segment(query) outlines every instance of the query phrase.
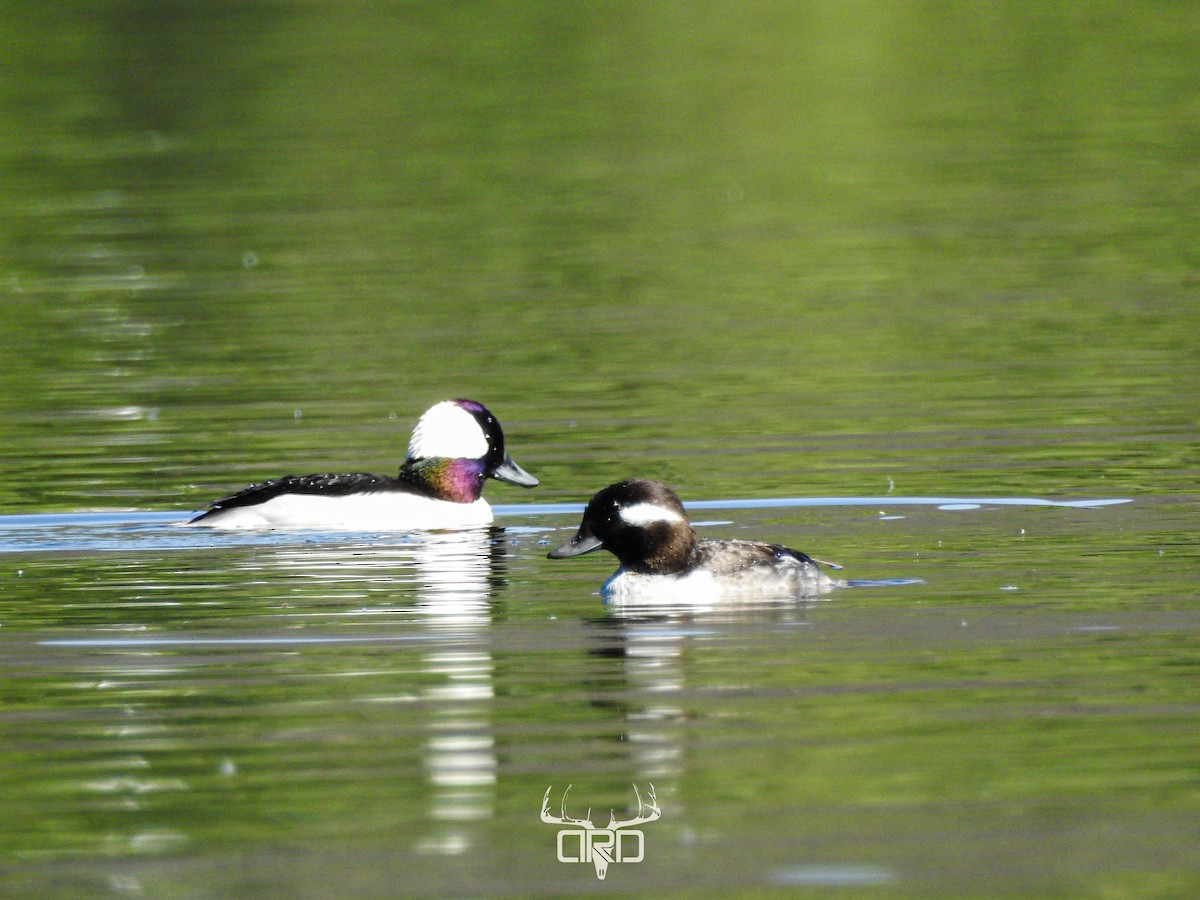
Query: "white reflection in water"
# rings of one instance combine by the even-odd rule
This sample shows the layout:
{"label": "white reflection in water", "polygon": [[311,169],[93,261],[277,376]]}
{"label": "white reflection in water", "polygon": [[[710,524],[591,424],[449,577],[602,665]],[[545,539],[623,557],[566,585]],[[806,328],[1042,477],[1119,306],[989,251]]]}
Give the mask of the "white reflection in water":
{"label": "white reflection in water", "polygon": [[[317,645],[405,643],[419,664],[420,684],[402,693],[359,697],[362,702],[404,702],[421,734],[421,766],[404,774],[425,780],[426,826],[412,839],[412,848],[424,854],[470,858],[485,851],[494,834],[481,824],[495,817],[499,772],[493,705],[497,694],[493,626],[493,586],[504,584],[507,544],[497,529],[393,537],[385,544],[373,538],[330,546],[310,543],[264,547],[262,552],[241,559],[253,585],[268,584],[270,598],[288,599],[301,578],[305,602],[329,598],[336,602],[270,607],[271,631],[246,634],[127,635],[44,641],[48,646],[107,647],[116,654],[93,687],[136,698],[142,691],[161,691],[162,680],[187,682],[187,671],[171,667],[206,664],[176,654],[204,647],[294,647]],[[608,609],[605,615],[585,622],[589,655],[600,658],[620,688],[590,695],[621,736],[615,744],[605,737],[603,770],[580,771],[577,777],[610,778],[619,792],[653,783],[667,815],[683,829],[689,816],[677,788],[685,772],[687,653],[694,643],[722,634],[730,624],[769,618],[802,624],[808,608],[790,602],[698,610]],[[137,810],[164,793],[187,791],[186,782],[130,767],[131,752],[176,747],[179,741],[147,707],[137,706],[135,713],[113,724],[121,765],[104,766],[89,779],[88,789],[110,806],[119,802]],[[282,624],[293,617],[302,621],[330,617],[367,624],[367,630],[290,629]],[[135,826],[112,838],[131,842],[140,833],[140,853],[164,846]],[[220,774],[228,779],[240,772],[238,762],[226,756],[219,761]]]}
{"label": "white reflection in water", "polygon": [[432,789],[430,815],[439,827],[419,842],[418,851],[455,856],[472,850],[473,840],[467,823],[492,817],[498,768],[488,707],[494,696],[494,667],[489,641],[490,584],[494,574],[495,553],[503,545],[486,529],[438,535],[414,547],[419,619],[426,633],[438,639],[422,657],[422,672],[434,677],[423,695],[430,711],[424,763]]}
{"label": "white reflection in water", "polygon": [[[423,686],[417,695],[404,698],[424,720],[423,770],[429,787],[428,832],[416,840],[420,852],[453,855],[471,852],[480,841],[473,824],[493,817],[498,766],[489,707],[495,697],[490,612],[492,584],[501,582],[505,547],[500,530],[483,530],[405,535],[384,545],[362,542],[325,547],[308,544],[274,547],[239,562],[258,585],[267,569],[282,598],[288,598],[288,579],[304,579],[304,599],[327,598],[337,601],[325,607],[271,612],[271,619],[333,617],[349,620],[389,614],[400,617],[404,628],[372,628],[369,633],[274,633],[241,635],[122,635],[46,640],[44,646],[105,649],[114,654],[86,689],[117,693],[126,701],[123,714],[105,733],[114,743],[113,765],[103,765],[81,786],[111,809],[142,810],[145,798],[168,791],[185,792],[191,787],[183,779],[158,777],[137,750],[178,748],[180,740],[155,712],[158,706],[138,699],[157,700],[173,694],[172,682],[186,683],[196,660],[179,654],[210,648],[405,643],[425,648],[419,658]],[[153,853],[187,840],[182,833],[139,831],[136,826],[108,834],[110,846],[132,853]],[[227,758],[220,763],[221,775],[236,775],[237,763]],[[144,771],[134,771],[129,760],[138,760]]]}
{"label": "white reflection in water", "polygon": [[682,747],[684,711],[676,700],[684,686],[681,658],[685,638],[682,631],[663,629],[660,625],[631,623],[624,630],[624,663],[626,680],[643,702],[630,710],[626,717],[626,738],[632,750],[634,769],[642,779],[665,783],[679,775],[683,756]]}
{"label": "white reflection in water", "polygon": [[[418,532],[390,537],[387,544],[341,543],[326,547],[307,545],[278,548],[271,555],[271,563],[294,577],[311,578],[322,586],[329,600],[366,600],[382,595],[393,599],[395,586],[403,587],[405,598],[415,595],[415,602],[331,609],[327,615],[342,618],[397,616],[414,621],[420,633],[406,632],[405,640],[418,640],[430,648],[421,657],[420,671],[428,684],[416,698],[426,711],[423,765],[430,789],[429,817],[435,827],[416,842],[419,852],[456,856],[471,851],[477,841],[468,824],[492,817],[498,769],[488,708],[494,697],[494,667],[490,644],[490,595],[492,583],[502,577],[500,560],[504,545],[499,528],[440,532]],[[371,635],[366,640],[385,639],[386,635]],[[306,587],[307,598],[319,596]],[[311,609],[298,614],[310,619]]]}
{"label": "white reflection in water", "polygon": [[730,607],[689,607],[648,611],[646,607],[608,606],[609,616],[588,622],[594,656],[619,659],[621,679],[630,700],[619,707],[622,711],[621,749],[628,754],[627,767],[630,782],[654,784],[665,812],[680,829],[685,831],[689,813],[677,788],[686,774],[687,714],[681,697],[688,688],[686,657],[695,644],[717,636],[736,622],[760,622],[765,616],[782,625],[804,625],[809,607],[793,600],[786,603],[741,604]]}

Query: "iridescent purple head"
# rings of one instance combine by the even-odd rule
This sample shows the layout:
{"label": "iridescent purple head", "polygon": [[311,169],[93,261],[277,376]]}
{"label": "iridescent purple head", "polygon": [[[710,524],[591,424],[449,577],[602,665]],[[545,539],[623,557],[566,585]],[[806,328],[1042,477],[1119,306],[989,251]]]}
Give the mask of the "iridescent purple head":
{"label": "iridescent purple head", "polygon": [[525,487],[535,487],[539,481],[519,467],[506,453],[503,432],[499,423],[486,407],[476,401],[460,399],[436,404],[423,415],[414,429],[401,475],[420,482],[440,498],[456,502],[473,502],[481,496],[484,480],[489,477]]}

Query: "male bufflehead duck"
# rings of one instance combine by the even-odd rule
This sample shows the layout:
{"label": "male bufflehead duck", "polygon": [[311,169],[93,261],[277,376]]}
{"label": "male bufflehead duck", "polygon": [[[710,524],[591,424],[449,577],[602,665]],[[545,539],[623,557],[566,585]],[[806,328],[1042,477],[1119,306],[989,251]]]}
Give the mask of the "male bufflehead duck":
{"label": "male bufflehead duck", "polygon": [[412,434],[405,459],[396,478],[362,473],[291,475],[255,484],[218,501],[186,524],[227,528],[306,527],[364,530],[392,530],[454,528],[488,525],[493,521],[492,509],[481,495],[485,479],[491,477],[530,489],[540,483],[506,455],[502,427],[488,409],[475,401],[460,399],[436,404],[422,415]]}
{"label": "male bufflehead duck", "polygon": [[548,553],[550,559],[573,557],[602,548],[617,556],[621,566],[603,586],[602,593],[614,603],[661,602],[690,604],[772,597],[813,597],[843,583],[830,578],[819,568],[817,560],[785,546],[744,540],[698,539],[677,496],[661,482],[628,479],[599,491],[588,504],[575,537]]}

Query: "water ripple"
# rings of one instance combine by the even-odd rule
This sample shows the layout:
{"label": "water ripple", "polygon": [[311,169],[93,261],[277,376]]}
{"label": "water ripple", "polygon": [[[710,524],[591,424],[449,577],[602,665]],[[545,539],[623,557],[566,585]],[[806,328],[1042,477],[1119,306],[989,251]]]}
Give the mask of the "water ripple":
{"label": "water ripple", "polygon": [[[319,529],[289,529],[273,531],[228,531],[175,528],[192,514],[175,511],[139,511],[135,510],[0,515],[0,553],[64,551],[92,551],[122,548],[175,549],[253,544],[346,539],[347,535],[375,532],[324,532]],[[865,497],[751,498],[690,501],[684,505],[690,510],[785,509],[789,508],[910,506],[933,507],[941,511],[958,511],[1001,506],[1035,507],[1096,508],[1133,502],[1128,498],[1104,498],[1065,500],[1014,497],[972,498],[903,496],[869,496]],[[579,516],[585,505],[578,503],[495,505],[493,509],[498,519],[515,519],[550,515]],[[509,529],[529,527],[513,523]]]}

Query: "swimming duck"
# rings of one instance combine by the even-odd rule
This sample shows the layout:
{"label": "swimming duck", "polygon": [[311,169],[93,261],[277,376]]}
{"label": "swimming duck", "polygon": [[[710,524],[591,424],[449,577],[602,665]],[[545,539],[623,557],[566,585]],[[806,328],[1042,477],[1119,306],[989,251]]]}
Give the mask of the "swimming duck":
{"label": "swimming duck", "polygon": [[401,530],[476,527],[492,523],[492,509],[481,495],[487,477],[528,488],[538,485],[538,479],[523,470],[505,451],[504,435],[499,422],[485,406],[473,400],[459,399],[437,403],[421,416],[411,436],[406,457],[396,478],[363,473],[291,475],[252,485],[216,502],[186,524],[226,528],[267,528],[296,527],[365,530]]}
{"label": "swimming duck", "polygon": [[697,538],[678,497],[665,485],[651,480],[628,480],[610,485],[597,493],[588,504],[575,536],[547,554],[552,559],[574,557],[602,548],[616,556],[621,566],[605,583],[601,592],[613,602],[701,603],[761,597],[813,597],[843,583],[823,573],[819,564],[839,568],[782,545],[743,540]]}

